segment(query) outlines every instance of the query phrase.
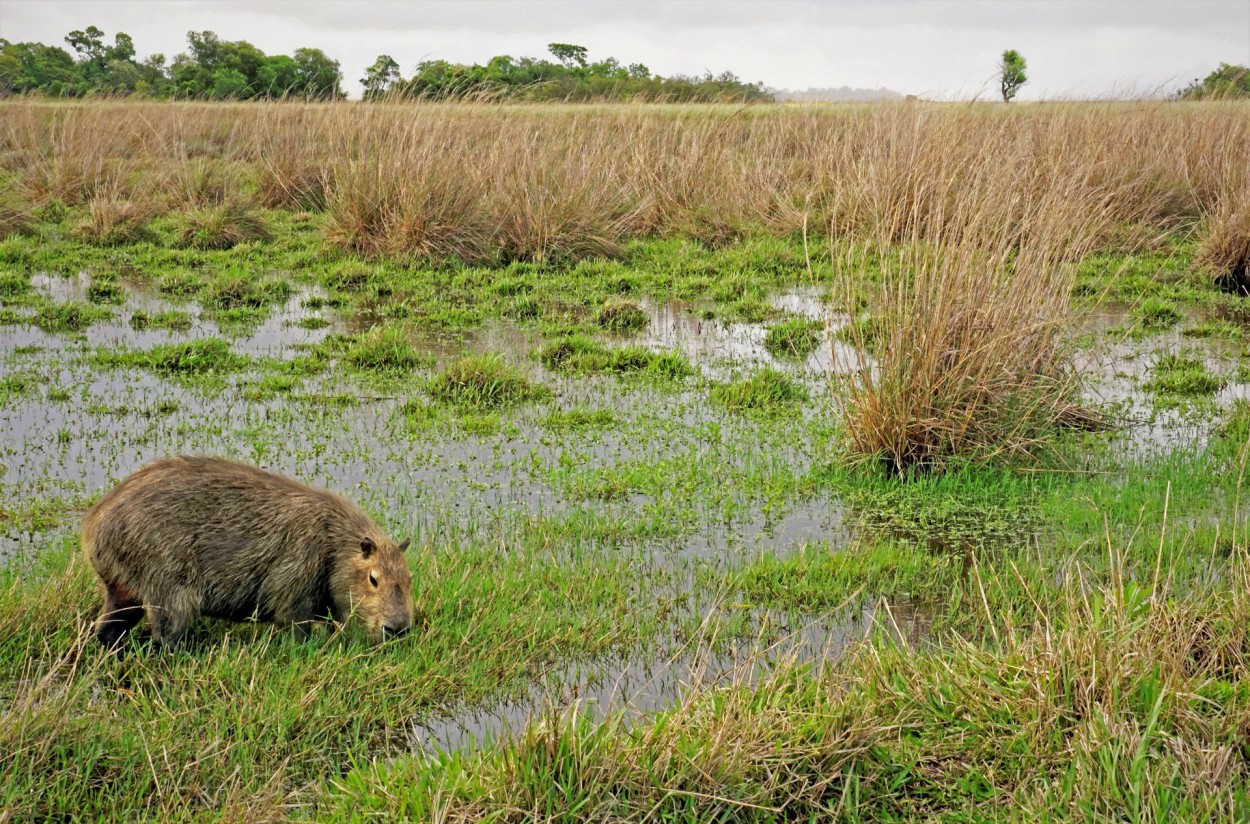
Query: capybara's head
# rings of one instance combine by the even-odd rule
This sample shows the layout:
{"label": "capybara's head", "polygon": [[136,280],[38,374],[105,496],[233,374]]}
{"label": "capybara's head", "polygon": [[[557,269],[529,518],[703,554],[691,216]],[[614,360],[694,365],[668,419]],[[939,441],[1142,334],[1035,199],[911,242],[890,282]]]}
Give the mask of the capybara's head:
{"label": "capybara's head", "polygon": [[348,592],[335,592],[336,598],[343,606],[349,606],[375,640],[382,640],[408,632],[413,621],[412,576],[404,554],[409,545],[408,539],[397,545],[388,539],[365,536],[360,540],[358,549],[349,552],[336,577],[347,585]]}

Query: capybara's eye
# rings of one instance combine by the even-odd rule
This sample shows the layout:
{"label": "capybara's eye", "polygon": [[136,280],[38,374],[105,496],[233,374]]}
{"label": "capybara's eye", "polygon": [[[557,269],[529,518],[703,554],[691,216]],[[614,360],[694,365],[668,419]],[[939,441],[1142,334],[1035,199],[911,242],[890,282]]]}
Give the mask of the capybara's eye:
{"label": "capybara's eye", "polygon": [[371,572],[369,575],[369,580],[372,586],[376,588],[378,587],[378,581],[375,573]]}

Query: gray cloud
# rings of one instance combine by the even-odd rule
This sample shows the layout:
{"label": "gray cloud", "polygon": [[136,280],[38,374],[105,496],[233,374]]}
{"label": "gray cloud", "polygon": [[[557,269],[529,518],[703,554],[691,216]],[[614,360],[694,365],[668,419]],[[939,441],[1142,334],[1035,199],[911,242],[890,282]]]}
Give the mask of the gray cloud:
{"label": "gray cloud", "polygon": [[301,46],[316,46],[342,62],[350,90],[377,53],[391,53],[409,73],[419,60],[437,57],[460,62],[483,61],[495,54],[542,56],[549,41],[577,42],[590,48],[592,57],[615,56],[626,62],[642,62],[661,74],[733,70],[745,79],[781,87],[834,86],[881,86],[939,97],[962,98],[990,89],[999,53],[1005,48],[1018,48],[1029,59],[1031,80],[1020,99],[1085,97],[1171,89],[1207,72],[1221,61],[1250,64],[1250,3],[1245,0],[1129,0],[1021,2],[994,0],[815,0],[711,2],[707,0],[578,2],[501,0],[404,2],[400,0],[224,2],[201,0],[0,0],[0,38],[60,43],[69,30],[95,24],[107,32],[126,31],[134,37],[141,53],[183,51],[187,30],[211,29],[227,39],[246,39],[270,53],[287,53]]}

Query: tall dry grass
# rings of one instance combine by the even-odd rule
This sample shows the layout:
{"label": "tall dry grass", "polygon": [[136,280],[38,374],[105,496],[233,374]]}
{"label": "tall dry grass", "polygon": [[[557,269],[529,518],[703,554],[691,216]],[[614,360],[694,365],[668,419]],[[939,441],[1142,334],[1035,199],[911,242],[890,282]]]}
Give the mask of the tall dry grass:
{"label": "tall dry grass", "polygon": [[718,244],[752,232],[786,234],[799,231],[804,221],[842,233],[874,231],[887,219],[903,237],[930,234],[930,225],[983,182],[985,169],[1026,165],[1030,175],[1016,174],[1008,208],[1018,217],[1051,175],[1051,185],[1067,185],[1075,169],[1085,176],[1083,186],[1103,192],[1112,226],[1105,242],[1140,243],[1208,216],[1241,177],[1250,142],[1246,105],[1234,103],[1083,103],[1009,107],[981,105],[909,104],[863,106],[509,106],[494,104],[210,104],[151,102],[48,103],[17,100],[0,105],[0,164],[12,185],[38,205],[54,199],[74,207],[105,191],[147,180],[162,209],[194,208],[256,197],[267,207],[326,211],[328,236],[360,253],[488,260],[610,254],[632,236],[686,236]]}
{"label": "tall dry grass", "polygon": [[1070,298],[1077,262],[1123,225],[1156,221],[1167,195],[1094,159],[1071,152],[1057,135],[1086,126],[1085,112],[1071,110],[1071,127],[1039,135],[1008,119],[983,123],[976,140],[946,150],[905,138],[916,124],[904,118],[879,124],[878,140],[848,177],[845,200],[835,219],[862,231],[865,238],[838,259],[840,310],[853,321],[843,335],[855,345],[833,399],[841,409],[846,445],[853,459],[878,459],[896,473],[937,467],[949,459],[1023,458],[1033,455],[1061,424],[1092,424],[1094,419],[1074,405],[1075,373],[1070,367]]}

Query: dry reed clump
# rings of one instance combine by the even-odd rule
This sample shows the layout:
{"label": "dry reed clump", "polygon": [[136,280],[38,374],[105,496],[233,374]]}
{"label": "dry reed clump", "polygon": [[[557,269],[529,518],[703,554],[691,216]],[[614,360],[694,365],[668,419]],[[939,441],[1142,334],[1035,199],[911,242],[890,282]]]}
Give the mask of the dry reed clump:
{"label": "dry reed clump", "polygon": [[251,203],[240,200],[232,200],[216,205],[211,205],[191,210],[184,215],[179,237],[183,246],[201,249],[228,249],[240,244],[270,240],[271,234],[264,218]]}
{"label": "dry reed clump", "polygon": [[188,160],[172,169],[172,177],[167,186],[170,204],[193,208],[208,208],[221,206],[232,200],[241,189],[240,174],[236,168],[220,161],[199,158]]}
{"label": "dry reed clump", "polygon": [[148,227],[151,220],[159,214],[159,206],[151,196],[140,192],[127,192],[115,190],[98,194],[87,203],[87,215],[73,230],[74,237],[101,246],[112,246],[136,243],[151,239],[152,235]]}
{"label": "dry reed clump", "polygon": [[12,235],[25,234],[31,230],[34,222],[32,214],[31,204],[14,191],[6,188],[0,191],[0,241]]}
{"label": "dry reed clump", "polygon": [[715,246],[752,233],[788,234],[802,228],[804,216],[839,233],[872,232],[888,217],[899,241],[935,236],[950,214],[1000,166],[1024,166],[1002,205],[1004,222],[1022,222],[1040,189],[1078,180],[1080,192],[1097,192],[1110,218],[1095,243],[1132,246],[1193,225],[1239,179],[1250,147],[1250,123],[1243,103],[1124,103],[1052,104],[1019,108],[960,105],[752,107],[635,105],[559,107],[497,104],[237,104],[5,101],[0,157],[36,203],[56,199],[73,208],[86,202],[111,180],[140,178],[173,181],[174,203],[205,205],[256,195],[266,207],[327,211],[325,230],[333,242],[363,254],[460,258],[467,261],[543,260],[617,254],[627,239],[648,236],[691,237]]}
{"label": "dry reed clump", "polygon": [[1074,405],[1075,378],[1066,330],[1071,316],[1070,297],[1076,262],[1100,240],[1116,219],[1116,189],[1098,180],[1097,169],[1054,156],[1059,144],[1040,156],[1030,136],[1001,130],[983,147],[988,150],[971,169],[940,152],[919,152],[886,178],[867,166],[844,200],[870,227],[867,240],[834,262],[840,274],[839,308],[847,318],[859,318],[863,286],[876,282],[868,299],[871,324],[850,323],[838,335],[855,347],[833,394],[842,415],[845,445],[852,461],[879,460],[894,473],[934,469],[953,457],[977,460],[1032,458],[1059,425],[1090,426],[1097,418]]}
{"label": "dry reed clump", "polygon": [[1194,262],[1196,267],[1216,280],[1224,290],[1241,294],[1250,294],[1250,186],[1222,199],[1206,220],[1201,231],[1199,246]]}

